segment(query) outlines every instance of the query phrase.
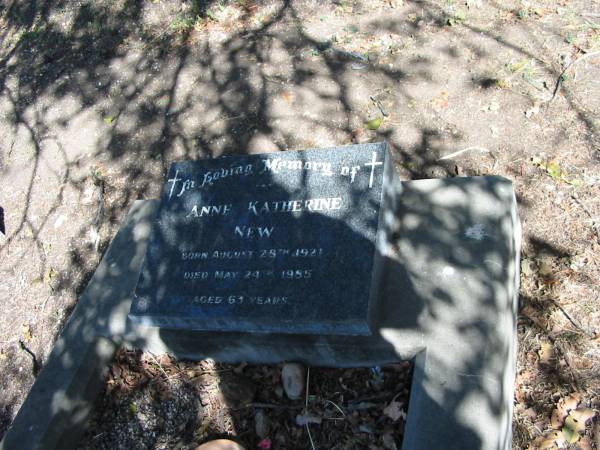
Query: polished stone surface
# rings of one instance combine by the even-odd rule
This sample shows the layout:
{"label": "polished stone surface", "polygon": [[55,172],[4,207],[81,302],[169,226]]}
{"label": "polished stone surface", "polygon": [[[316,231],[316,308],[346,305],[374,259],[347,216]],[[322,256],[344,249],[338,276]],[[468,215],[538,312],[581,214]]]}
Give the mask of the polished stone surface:
{"label": "polished stone surface", "polygon": [[384,184],[397,183],[386,146],[382,143],[313,150],[265,154],[173,163],[167,178],[131,312],[131,318],[138,323],[176,329],[253,332],[336,334],[369,334],[369,310],[376,301],[378,283],[376,241],[378,233],[385,233],[380,222],[385,213],[382,209]]}

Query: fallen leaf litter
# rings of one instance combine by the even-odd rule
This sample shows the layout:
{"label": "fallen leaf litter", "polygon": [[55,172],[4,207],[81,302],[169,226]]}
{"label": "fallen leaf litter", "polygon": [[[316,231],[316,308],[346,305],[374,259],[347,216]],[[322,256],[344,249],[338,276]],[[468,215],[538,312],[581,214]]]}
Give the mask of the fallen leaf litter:
{"label": "fallen leaf litter", "polygon": [[211,360],[193,361],[179,361],[167,355],[155,356],[145,352],[120,349],[110,367],[107,382],[96,403],[88,423],[88,429],[79,446],[81,450],[128,449],[169,449],[192,450],[210,439],[225,438],[237,441],[247,449],[265,448],[276,449],[311,449],[311,437],[316,449],[342,449],[365,448],[394,450],[401,447],[407,413],[412,370],[412,363],[406,362],[371,368],[307,368],[307,373],[301,374],[297,366],[293,368],[296,375],[305,377],[301,395],[296,391],[293,399],[288,398],[289,386],[282,375],[289,370],[284,364],[274,365],[219,364]]}

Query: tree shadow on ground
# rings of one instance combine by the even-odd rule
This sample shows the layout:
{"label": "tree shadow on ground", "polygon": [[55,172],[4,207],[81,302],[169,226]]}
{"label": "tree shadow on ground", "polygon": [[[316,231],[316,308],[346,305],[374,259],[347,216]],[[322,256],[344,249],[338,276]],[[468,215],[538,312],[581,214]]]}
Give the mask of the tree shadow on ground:
{"label": "tree shadow on ground", "polygon": [[[242,9],[235,25],[221,27],[207,16],[214,2],[181,2],[170,11],[164,4],[136,1],[78,3],[63,1],[15,2],[8,2],[2,17],[0,65],[0,86],[4,116],[1,176],[20,180],[18,201],[6,208],[6,243],[0,250],[7,272],[29,263],[26,256],[9,251],[24,239],[40,261],[34,268],[44,280],[49,270],[45,245],[57,213],[65,208],[75,211],[73,245],[66,250],[70,258],[52,283],[52,295],[66,293],[75,296],[83,291],[123,217],[136,199],[156,197],[169,164],[176,159],[194,159],[385,139],[394,147],[393,156],[404,177],[413,179],[453,176],[461,171],[451,160],[440,160],[461,134],[447,133],[449,121],[438,118],[413,124],[418,136],[415,144],[404,144],[399,124],[373,131],[365,130],[364,123],[377,108],[367,100],[369,84],[380,86],[375,97],[390,88],[396,104],[413,102],[412,82],[432,79],[435,62],[416,56],[409,67],[384,64],[341,49],[339,43],[308,30],[308,19],[322,8],[289,1],[278,4],[256,3]],[[447,23],[447,13],[431,2],[414,2],[405,17],[371,20],[370,29],[387,29],[417,42],[426,42],[425,30],[419,21],[457,40],[444,51],[451,57],[467,47],[479,58],[490,57]],[[540,63],[556,79],[561,71],[521,46],[496,38],[494,31],[464,26]],[[593,121],[569,99],[589,134],[598,134]],[[73,297],[61,319],[46,318],[52,325],[65,319],[74,303]],[[17,396],[3,400],[6,410],[20,401]],[[70,202],[83,206],[91,188],[92,205],[75,207]],[[90,228],[96,232],[96,240],[88,239]],[[180,21],[161,21],[161,14]],[[45,187],[49,177],[54,187]],[[8,376],[3,385],[15,381]]]}

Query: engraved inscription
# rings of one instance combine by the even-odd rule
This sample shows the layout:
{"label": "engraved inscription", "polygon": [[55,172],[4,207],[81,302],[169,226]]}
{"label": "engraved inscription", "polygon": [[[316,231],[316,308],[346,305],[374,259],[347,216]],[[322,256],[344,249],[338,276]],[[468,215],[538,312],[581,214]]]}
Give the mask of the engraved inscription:
{"label": "engraved inscription", "polygon": [[[304,172],[330,178],[337,174],[349,180],[350,184],[354,183],[363,166],[357,165],[342,165],[335,168],[331,162],[323,161],[306,161],[298,159],[290,160],[276,157],[261,159],[260,163],[240,165],[212,170],[207,170],[197,179],[179,177],[180,171],[176,170],[175,175],[167,180],[168,188],[168,200],[172,201],[173,197],[179,198],[189,191],[212,187],[220,180],[229,178],[255,176],[267,174],[279,174],[289,172]],[[285,204],[279,207],[279,211],[296,212],[301,208],[311,211],[317,211],[325,209],[319,201],[328,199],[312,199],[317,201],[313,206],[305,203],[311,200],[302,200],[304,206],[299,206],[296,202],[301,200],[294,200],[291,205],[286,201],[280,201]],[[362,165],[369,169],[369,180],[368,187],[372,189],[376,170],[381,169],[383,162],[377,160],[377,153],[373,151],[371,160],[366,162]],[[214,215],[207,212],[203,213],[200,207],[196,206],[196,210],[187,211],[190,217],[198,217]],[[257,186],[269,187],[270,183],[258,182]]]}
{"label": "engraved inscription", "polygon": [[[190,297],[192,305],[287,305],[291,301],[289,296],[222,294],[226,289],[249,285],[254,290],[270,289],[269,281],[285,282],[295,286],[301,286],[318,279],[326,271],[335,255],[327,253],[322,247],[312,246],[276,247],[268,244],[285,238],[292,230],[280,226],[277,217],[287,215],[298,218],[305,214],[326,214],[343,210],[352,206],[354,200],[349,197],[337,196],[314,196],[307,198],[260,199],[242,200],[236,203],[213,201],[208,194],[206,203],[197,200],[186,205],[183,215],[190,223],[197,221],[223,221],[224,233],[230,241],[230,248],[191,248],[180,252],[180,260],[185,268],[182,272],[183,281],[224,290],[218,293]],[[234,165],[230,167],[204,171],[193,179],[178,170],[167,181],[167,194],[169,202],[173,197],[180,198],[190,191],[210,188],[220,180],[237,177],[257,177],[256,186],[265,188],[264,174],[301,173],[313,176],[334,177],[352,184],[362,177],[369,189],[373,187],[376,174],[383,166],[383,162],[378,160],[378,153],[373,151],[369,158],[363,161],[352,159],[353,164],[342,164],[336,167],[333,163],[326,161],[311,161],[273,157],[260,159],[251,164]],[[270,221],[270,223],[255,223],[257,220]],[[235,248],[251,246],[256,248]]]}
{"label": "engraved inscription", "polygon": [[380,272],[376,246],[384,232],[381,226],[390,202],[383,187],[386,182],[394,182],[392,162],[385,144],[374,143],[351,147],[225,156],[221,158],[192,161],[179,161],[172,164],[164,185],[131,308],[131,319],[140,323],[167,328],[227,332],[316,334],[321,332],[343,335],[368,334],[368,310],[379,292],[373,289]]}
{"label": "engraved inscription", "polygon": [[224,216],[231,212],[232,204],[226,204],[224,205],[194,205],[190,211],[186,216],[186,218],[192,217],[201,218],[201,217]]}
{"label": "engraved inscription", "polygon": [[255,305],[265,305],[263,306],[272,305],[287,305],[290,301],[290,296],[255,296],[233,295],[226,296],[212,295],[203,295],[201,296],[194,296],[192,299],[192,304],[207,305],[219,305],[223,304],[236,305],[246,304]]}

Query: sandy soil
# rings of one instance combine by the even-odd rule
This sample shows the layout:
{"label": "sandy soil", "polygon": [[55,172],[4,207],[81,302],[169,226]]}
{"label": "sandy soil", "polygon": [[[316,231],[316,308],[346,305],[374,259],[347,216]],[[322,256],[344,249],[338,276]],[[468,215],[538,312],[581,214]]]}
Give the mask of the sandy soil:
{"label": "sandy soil", "polygon": [[[28,2],[8,1],[0,19],[0,294],[3,309],[0,319],[0,435],[12,420],[52,348],[56,336],[134,199],[156,197],[170,161],[385,140],[391,145],[397,169],[404,179],[485,174],[505,175],[516,184],[524,235],[519,361],[514,420],[515,448],[526,448],[537,438],[561,433],[563,422],[551,420],[554,409],[572,394],[579,393],[578,407],[600,408],[600,286],[600,166],[600,21],[598,0],[466,1],[340,1],[324,6],[309,0],[285,3],[266,2],[107,1]],[[600,428],[587,422],[577,445],[599,448]],[[384,119],[375,131],[366,122],[379,118]]]}

